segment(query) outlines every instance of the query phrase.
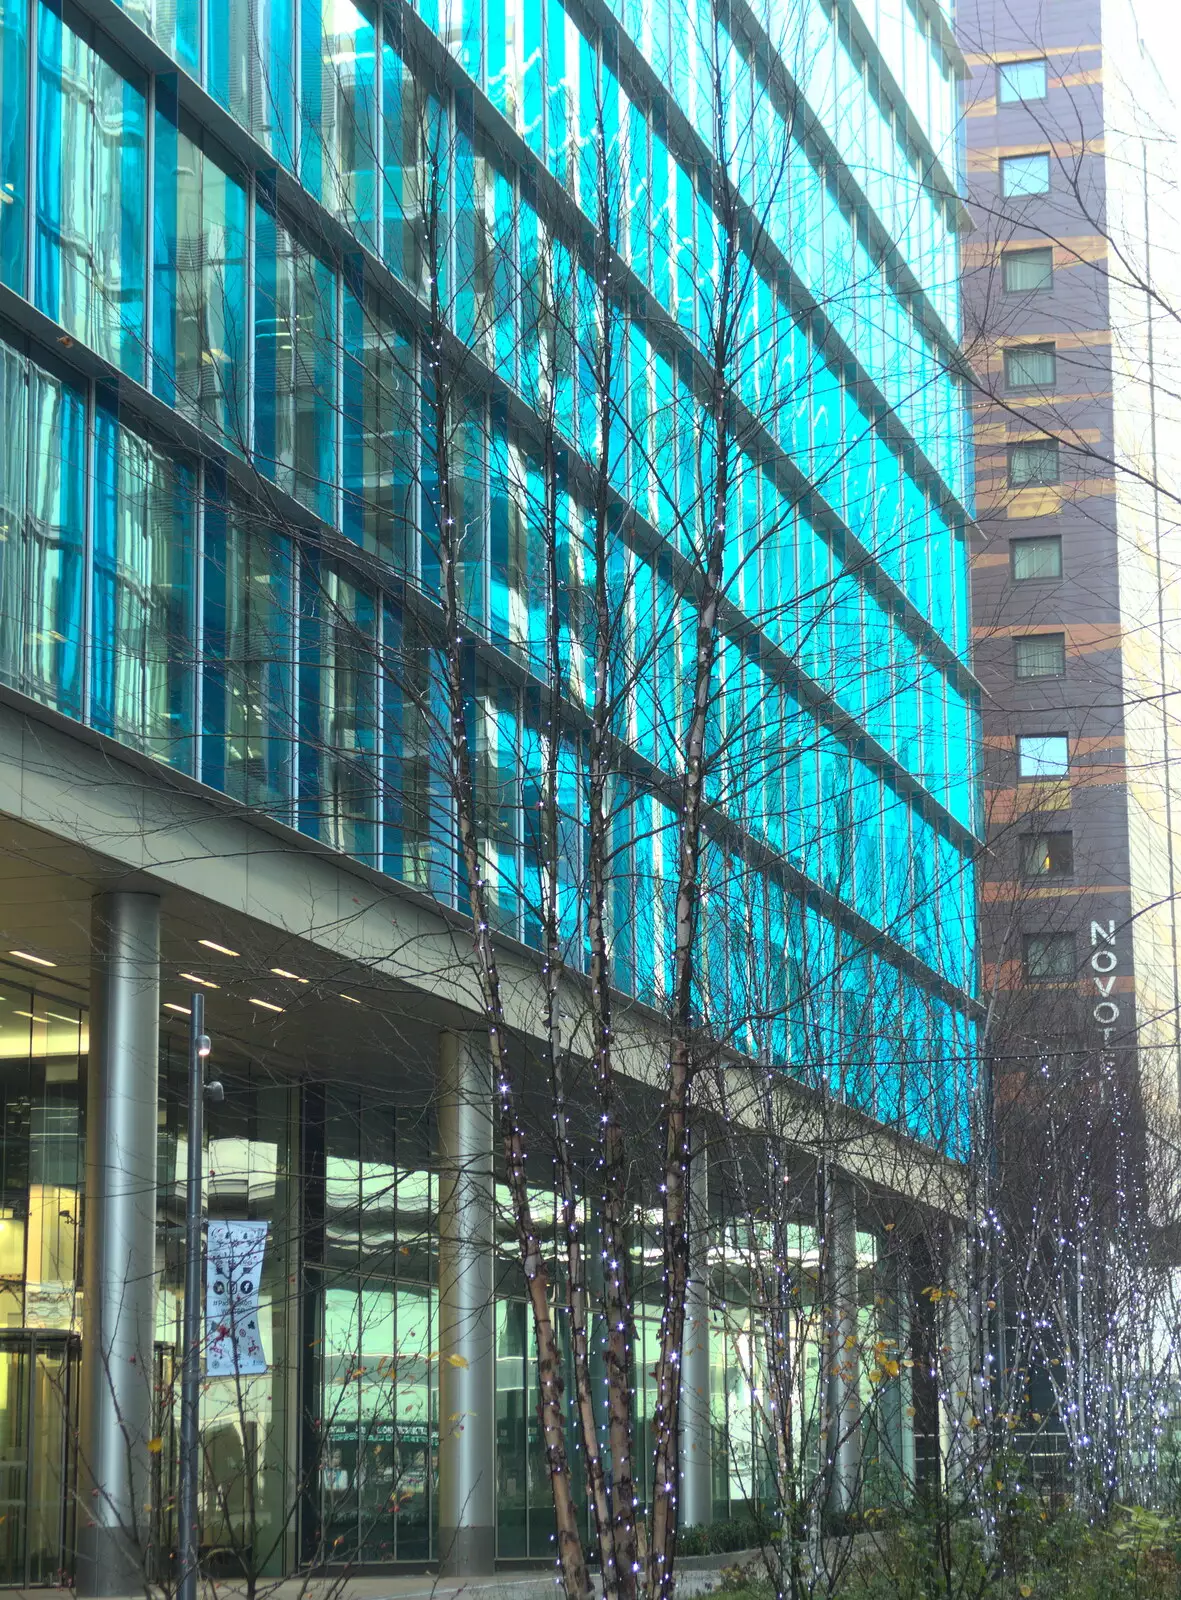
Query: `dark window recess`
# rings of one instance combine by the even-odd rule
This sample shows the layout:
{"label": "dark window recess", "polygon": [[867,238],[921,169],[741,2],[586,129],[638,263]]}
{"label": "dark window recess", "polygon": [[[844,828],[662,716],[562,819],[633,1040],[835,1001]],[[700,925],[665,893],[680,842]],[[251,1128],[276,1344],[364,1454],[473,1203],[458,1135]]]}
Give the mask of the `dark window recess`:
{"label": "dark window recess", "polygon": [[1039,388],[1044,389],[1053,387],[1056,377],[1056,349],[1053,343],[1015,345],[1004,350],[1004,373],[1006,387],[1012,389]]}
{"label": "dark window recess", "polygon": [[1012,487],[1043,486],[1058,483],[1060,470],[1058,441],[1054,440],[1036,439],[1010,445],[1008,453],[1009,480]]}
{"label": "dark window recess", "polygon": [[1040,247],[1035,249],[1009,250],[1002,253],[1002,280],[1003,290],[1008,293],[1021,293],[1040,292],[1052,289],[1054,268],[1052,247]]}
{"label": "dark window recess", "polygon": [[1014,539],[1010,542],[1012,574],[1014,581],[1058,580],[1062,575],[1062,543],[1060,535]]}
{"label": "dark window recess", "polygon": [[1064,676],[1066,663],[1064,633],[1039,633],[1014,637],[1015,675],[1020,680]]}
{"label": "dark window recess", "polygon": [[1055,832],[1026,835],[1021,837],[1021,859],[1023,875],[1028,879],[1069,877],[1073,872],[1073,840],[1071,831]]}
{"label": "dark window recess", "polygon": [[1026,978],[1031,981],[1064,981],[1072,979],[1076,973],[1074,933],[1042,933],[1023,935],[1023,958]]}

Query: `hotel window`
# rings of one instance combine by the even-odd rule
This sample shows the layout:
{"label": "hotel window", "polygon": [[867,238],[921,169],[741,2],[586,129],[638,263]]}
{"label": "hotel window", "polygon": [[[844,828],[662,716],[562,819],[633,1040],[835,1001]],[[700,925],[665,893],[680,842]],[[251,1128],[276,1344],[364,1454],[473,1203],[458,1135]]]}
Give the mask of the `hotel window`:
{"label": "hotel window", "polygon": [[1023,876],[1028,879],[1069,877],[1073,872],[1073,839],[1071,831],[1024,835],[1021,840],[1021,864]]}
{"label": "hotel window", "polygon": [[998,99],[1001,104],[1007,104],[1046,99],[1047,89],[1047,63],[1043,58],[1001,64],[998,70]]}
{"label": "hotel window", "polygon": [[1037,633],[1014,637],[1015,673],[1018,680],[1064,676],[1065,671],[1065,636],[1061,633]]}
{"label": "hotel window", "polygon": [[1017,738],[1018,777],[1022,779],[1035,779],[1065,777],[1069,771],[1069,750],[1068,739],[1065,734],[1037,734],[1021,736]]}
{"label": "hotel window", "polygon": [[1033,439],[1008,446],[1009,483],[1014,488],[1051,485],[1059,482],[1060,469],[1058,441],[1046,439]]}
{"label": "hotel window", "polygon": [[1053,342],[1012,346],[1004,350],[1004,375],[1006,387],[1010,389],[1033,388],[1045,389],[1053,386],[1056,375],[1056,350]]}
{"label": "hotel window", "polygon": [[1050,158],[1047,152],[1034,152],[1001,159],[1000,163],[1001,193],[1006,198],[1021,198],[1048,194],[1050,189]]}
{"label": "hotel window", "polygon": [[1046,291],[1053,288],[1053,251],[1051,247],[1040,247],[1033,249],[1006,250],[1002,254],[1002,283],[1004,291],[1010,293],[1022,293]]}
{"label": "hotel window", "polygon": [[1023,941],[1023,962],[1026,979],[1030,981],[1045,981],[1058,982],[1071,979],[1075,974],[1075,942],[1073,933],[1024,934]]}
{"label": "hotel window", "polygon": [[1012,540],[1010,545],[1012,578],[1018,582],[1059,580],[1062,576],[1062,542],[1059,535]]}

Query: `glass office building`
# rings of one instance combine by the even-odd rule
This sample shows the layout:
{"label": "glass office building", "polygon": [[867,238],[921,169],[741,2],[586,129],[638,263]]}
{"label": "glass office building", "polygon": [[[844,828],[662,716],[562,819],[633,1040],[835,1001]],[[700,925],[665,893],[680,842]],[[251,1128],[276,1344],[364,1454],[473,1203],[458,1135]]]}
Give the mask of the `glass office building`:
{"label": "glass office building", "polygon": [[[461,521],[459,576],[481,848],[498,933],[526,966],[541,948],[538,783],[557,684],[569,730],[560,754],[563,959],[585,968],[586,718],[595,693],[590,626],[596,482],[605,499],[621,673],[608,907],[615,986],[640,1015],[659,1015],[668,995],[680,748],[711,447],[706,409],[723,326],[731,328],[724,384],[733,417],[711,745],[700,995],[717,1037],[943,1157],[966,1157],[975,1031],[976,702],[968,660],[966,524],[971,496],[958,346],[957,53],[941,0],[799,0],[713,12],[707,0],[425,0],[416,8],[335,0],[14,0],[0,18],[0,685],[24,732],[9,756],[46,801],[0,793],[0,812],[51,843],[69,833],[28,729],[122,763],[146,795],[171,795],[251,830],[262,854],[336,863],[370,894],[461,919],[467,904],[439,724],[440,471]],[[274,1572],[326,1537],[342,1559],[423,1561],[437,1555],[437,1165],[431,1121],[339,1067],[352,1041],[343,987],[299,1048],[229,1050],[227,1105],[210,1111],[209,1211],[272,1222],[263,1318],[274,1370],[242,1396],[205,1393],[207,1542],[240,1543],[249,1500],[255,1555]],[[65,984],[67,929],[30,979],[27,935],[10,922],[11,985],[0,1018],[0,1301],[5,1493],[0,1582],[45,1581],[69,1561],[77,1332],[88,1316],[82,1257],[87,1006]],[[504,1238],[496,1315],[496,1541],[500,1558],[548,1555],[552,1518],[530,1391],[528,1326]],[[168,1389],[177,1319],[182,990],[162,1011],[157,1167],[156,1389]],[[711,1352],[712,1517],[759,1496],[747,1380],[720,1323]],[[55,878],[109,888],[118,842],[73,832]],[[279,1014],[273,978],[295,981],[276,958],[245,1000]],[[179,914],[160,994],[188,981]],[[135,864],[137,894],[174,871],[163,850]],[[173,1471],[164,1416],[153,1457],[160,1506]],[[455,373],[442,452],[436,380],[444,357]],[[710,1228],[721,1273],[730,1221],[714,1196]],[[209,874],[184,890],[238,917]],[[876,1238],[867,1225],[857,1243],[870,1305]],[[341,952],[309,912],[307,947]],[[40,1435],[60,1439],[51,1462],[30,1449]],[[63,808],[86,786],[61,773]]]}

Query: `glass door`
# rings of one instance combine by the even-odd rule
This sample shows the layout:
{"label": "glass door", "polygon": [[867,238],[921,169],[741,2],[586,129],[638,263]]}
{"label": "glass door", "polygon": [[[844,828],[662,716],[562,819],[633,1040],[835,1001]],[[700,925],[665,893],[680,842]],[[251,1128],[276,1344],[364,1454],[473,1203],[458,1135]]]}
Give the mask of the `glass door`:
{"label": "glass door", "polygon": [[70,1336],[24,1333],[0,1336],[0,1584],[26,1586],[61,1582],[72,1544],[75,1418],[77,1403],[77,1340]]}

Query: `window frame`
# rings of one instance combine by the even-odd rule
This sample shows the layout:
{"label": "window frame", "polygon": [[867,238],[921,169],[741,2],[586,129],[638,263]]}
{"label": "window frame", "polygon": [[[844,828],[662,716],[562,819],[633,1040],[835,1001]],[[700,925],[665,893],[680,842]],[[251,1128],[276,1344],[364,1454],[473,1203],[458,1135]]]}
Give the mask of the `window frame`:
{"label": "window frame", "polygon": [[[1069,829],[1043,830],[1020,835],[1021,858],[1020,867],[1022,879],[1027,882],[1063,881],[1074,879],[1073,831]],[[1036,847],[1040,841],[1066,841],[1065,854],[1067,861],[1065,865],[1053,863],[1053,845],[1047,846],[1045,853],[1051,864],[1046,870],[1034,870],[1030,864],[1038,853]]]}
{"label": "window frame", "polygon": [[[1044,150],[1033,150],[999,159],[999,185],[1001,197],[1008,199],[1019,200],[1045,197],[1050,195],[1052,189],[1051,152]],[[1028,162],[1035,159],[1045,162],[1046,178],[1045,187],[1037,189],[1020,189],[1010,190],[1006,185],[1006,172],[1017,168],[1017,163]]]}
{"label": "window frame", "polygon": [[[1009,541],[1011,581],[1019,584],[1061,582],[1064,574],[1062,536],[1054,534],[1013,538]],[[1036,544],[1053,545],[1057,551],[1057,572],[1051,576],[1020,576],[1017,571],[1017,552],[1020,547],[1028,547]]]}
{"label": "window frame", "polygon": [[[1017,734],[1016,745],[1017,775],[1018,781],[1059,781],[1069,778],[1070,766],[1070,737],[1066,732],[1056,732]],[[1061,771],[1045,772],[1047,771],[1031,772],[1023,771],[1022,745],[1026,742],[1035,740],[1044,741],[1053,740],[1061,740],[1066,747],[1066,759]]]}
{"label": "window frame", "polygon": [[[1033,984],[1066,984],[1076,981],[1078,973],[1076,936],[1073,931],[1055,930],[1038,932],[1023,932],[1022,937],[1022,965],[1025,982]],[[1030,952],[1034,941],[1043,941],[1048,945],[1052,944],[1070,952],[1069,970],[1035,972],[1031,967]]]}
{"label": "window frame", "polygon": [[[1023,58],[1018,60],[998,63],[997,69],[996,92],[998,106],[1003,105],[1035,104],[1045,101],[1048,97],[1049,83],[1048,59],[1044,56]],[[1002,92],[1006,82],[1006,72],[1012,69],[1038,66],[1042,67],[1043,85],[1041,93],[1037,95],[1017,94],[1006,94]]]}
{"label": "window frame", "polygon": [[[1008,486],[1013,489],[1053,487],[1061,483],[1061,454],[1059,440],[1043,437],[1012,440],[1007,445],[1007,455],[1006,466]],[[1036,447],[1052,452],[1055,464],[1054,477],[1043,476],[1015,479],[1013,472],[1013,464],[1018,452]]]}
{"label": "window frame", "polygon": [[[1033,682],[1045,680],[1062,680],[1066,675],[1066,633],[1061,630],[1045,630],[1012,635],[1014,651],[1013,669],[1015,681],[1022,682]],[[1031,640],[1058,640],[1061,645],[1061,668],[1052,672],[1030,672],[1021,670],[1021,646]]]}
{"label": "window frame", "polygon": [[[1053,291],[1055,271],[1053,245],[1019,247],[1001,251],[1001,267],[1002,293],[1017,295],[1049,293]],[[1049,282],[1036,289],[1012,287],[1006,280],[1008,263],[1025,257],[1034,256],[1048,256],[1050,265]]]}
{"label": "window frame", "polygon": [[[1005,347],[1002,352],[1002,363],[1005,388],[1010,392],[1044,392],[1057,386],[1057,348],[1055,340],[1039,340],[1025,343],[1016,343]],[[1016,383],[1011,375],[1011,358],[1025,357],[1031,354],[1044,355],[1048,353],[1050,361],[1051,374],[1048,380],[1028,380]]]}

